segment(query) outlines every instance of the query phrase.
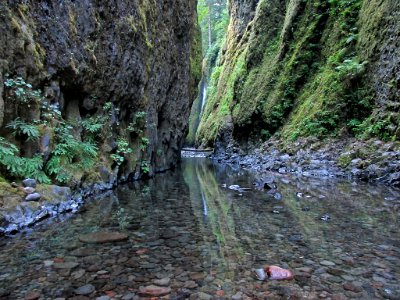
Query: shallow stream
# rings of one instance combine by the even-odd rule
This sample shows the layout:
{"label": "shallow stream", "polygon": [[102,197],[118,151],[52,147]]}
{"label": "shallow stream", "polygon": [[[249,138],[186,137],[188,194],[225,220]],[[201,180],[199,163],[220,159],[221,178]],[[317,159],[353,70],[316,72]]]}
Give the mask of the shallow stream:
{"label": "shallow stream", "polygon": [[[271,193],[254,188],[255,177],[245,171],[222,165],[216,165],[206,158],[184,158],[181,168],[158,176],[150,181],[122,186],[105,196],[89,200],[81,213],[50,220],[15,236],[0,239],[0,299],[24,299],[28,292],[35,292],[40,299],[71,298],[81,294],[78,299],[93,299],[107,295],[112,299],[136,299],[139,287],[156,283],[171,288],[169,299],[400,299],[400,193],[385,186],[377,186],[330,179],[312,179],[288,175],[272,174],[280,193]],[[290,281],[257,281],[251,270],[269,264],[294,270],[295,279]],[[98,231],[115,231],[127,233],[130,240],[115,243],[99,244],[86,244],[79,241],[79,235]],[[228,189],[232,185],[239,185],[242,189]]]}

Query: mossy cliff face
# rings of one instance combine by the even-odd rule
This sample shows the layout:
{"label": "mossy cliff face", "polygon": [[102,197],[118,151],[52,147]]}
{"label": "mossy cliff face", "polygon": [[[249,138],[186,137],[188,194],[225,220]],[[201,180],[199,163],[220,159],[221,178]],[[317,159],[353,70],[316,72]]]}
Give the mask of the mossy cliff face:
{"label": "mossy cliff face", "polygon": [[[86,134],[82,122],[99,118],[103,121],[102,137],[96,137],[99,149],[97,167],[116,170],[116,161],[109,157],[113,154],[124,156],[124,161],[118,168],[119,175],[126,178],[139,176],[144,173],[150,175],[169,168],[176,164],[187,128],[187,122],[192,102],[196,96],[201,67],[201,45],[197,28],[196,1],[158,1],[152,0],[68,1],[1,1],[0,9],[0,135],[14,139],[5,126],[17,118],[29,121],[42,118],[40,107],[23,105],[12,100],[3,85],[5,79],[21,77],[35,88],[42,91],[47,102],[59,108],[64,119],[73,123],[73,134],[79,141]],[[40,142],[23,144],[18,138],[15,143],[20,145],[24,155],[31,156],[42,151]],[[44,128],[47,138],[46,146],[50,154],[55,125]],[[118,140],[126,140],[131,151],[122,152],[118,147]],[[97,176],[89,173],[93,180]]]}
{"label": "mossy cliff face", "polygon": [[231,19],[225,46],[219,57],[219,62],[212,76],[208,102],[197,136],[197,144],[226,147],[231,140],[244,145],[251,141],[265,140],[273,136],[285,141],[292,141],[302,136],[316,136],[321,137],[348,134],[364,138],[374,136],[385,139],[399,139],[399,109],[400,47],[399,42],[400,22],[399,1],[326,0],[273,0],[243,1],[231,0],[230,5]]}

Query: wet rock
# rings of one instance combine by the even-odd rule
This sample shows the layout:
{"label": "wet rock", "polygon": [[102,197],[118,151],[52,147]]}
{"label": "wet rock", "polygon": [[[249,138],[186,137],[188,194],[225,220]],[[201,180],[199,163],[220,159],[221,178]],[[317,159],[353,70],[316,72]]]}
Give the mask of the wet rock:
{"label": "wet rock", "polygon": [[51,267],[54,263],[54,261],[50,260],[45,260],[43,263],[45,267]]}
{"label": "wet rock", "polygon": [[153,285],[149,285],[151,286],[144,287],[140,287],[139,290],[139,295],[147,297],[158,297],[167,295],[171,293],[171,288],[167,287],[161,287]]}
{"label": "wet rock", "polygon": [[320,219],[320,220],[325,221],[329,221],[331,218],[329,214],[325,214],[321,216]]}
{"label": "wet rock", "polygon": [[79,248],[75,250],[73,250],[70,254],[70,255],[78,257],[83,257],[90,256],[96,254],[95,250],[94,249],[84,248]]}
{"label": "wet rock", "polygon": [[336,264],[330,261],[324,260],[322,261],[320,261],[320,263],[321,265],[331,267],[336,265]]}
{"label": "wet rock", "polygon": [[355,292],[353,293],[358,293],[362,291],[362,288],[360,286],[356,285],[355,284],[350,282],[347,282],[343,284],[343,288],[348,291]]}
{"label": "wet rock", "polygon": [[[209,300],[213,298],[212,296],[208,294],[203,292],[200,292],[196,294],[191,294],[193,295],[189,298],[192,299],[208,300]],[[193,298],[191,297],[194,296]]]}
{"label": "wet rock", "polygon": [[198,280],[202,280],[204,279],[206,275],[203,273],[191,273],[189,276],[191,279],[196,281]]}
{"label": "wet rock", "polygon": [[24,187],[27,187],[36,188],[37,184],[36,180],[34,179],[28,178],[24,180],[23,179],[22,183]]}
{"label": "wet rock", "polygon": [[36,190],[35,188],[31,187],[26,187],[24,188],[23,189],[24,193],[27,194],[31,194],[35,192]]}
{"label": "wet rock", "polygon": [[256,180],[256,182],[254,184],[258,190],[259,189],[262,190],[262,189],[267,190],[276,190],[277,188],[277,186],[274,181],[273,178],[263,178]]}
{"label": "wet rock", "polygon": [[254,272],[255,275],[258,280],[263,281],[266,279],[267,275],[265,272],[266,271],[262,268],[258,269],[255,269]]}
{"label": "wet rock", "polygon": [[17,224],[10,224],[5,228],[4,229],[4,233],[9,234],[14,234],[18,232],[19,230],[19,228]]}
{"label": "wet rock", "polygon": [[243,294],[242,292],[238,292],[232,296],[232,300],[239,300],[243,299]]}
{"label": "wet rock", "polygon": [[389,287],[385,287],[380,290],[380,294],[386,299],[392,300],[396,300],[400,299],[400,289],[396,289]]}
{"label": "wet rock", "polygon": [[277,266],[267,266],[263,268],[265,269],[264,270],[268,276],[269,279],[272,280],[289,280],[293,279],[294,275],[293,275],[292,271],[281,268]]}
{"label": "wet rock", "polygon": [[35,221],[40,221],[48,217],[49,215],[49,211],[45,208],[41,210],[36,212],[32,215]]}
{"label": "wet rock", "polygon": [[75,262],[62,262],[58,263],[54,263],[53,266],[56,269],[73,269],[77,267],[78,265],[79,267],[79,263]]}
{"label": "wet rock", "polygon": [[130,293],[126,294],[120,299],[125,300],[130,300],[134,299],[136,295],[133,293]]}
{"label": "wet rock", "polygon": [[171,279],[167,277],[162,279],[157,279],[153,281],[155,285],[165,287],[163,286],[168,286],[170,283]]}
{"label": "wet rock", "polygon": [[91,284],[87,284],[85,285],[80,287],[73,292],[78,295],[88,295],[95,291],[95,287]]}
{"label": "wet rock", "polygon": [[89,300],[89,298],[85,296],[81,295],[77,295],[79,296],[76,296],[68,298],[68,300]]}
{"label": "wet rock", "polygon": [[85,270],[81,269],[81,270],[76,271],[71,274],[71,278],[75,279],[75,280],[80,278],[85,274]]}
{"label": "wet rock", "polygon": [[29,292],[25,295],[24,299],[27,300],[36,300],[40,298],[41,296],[42,295],[38,292],[33,291]]}
{"label": "wet rock", "polygon": [[79,236],[79,240],[82,242],[87,243],[92,243],[97,244],[115,242],[124,241],[128,239],[128,235],[122,233],[116,232],[93,232],[95,233],[91,233]]}
{"label": "wet rock", "polygon": [[41,197],[41,194],[37,193],[31,193],[33,194],[29,194],[25,197],[25,201],[39,201]]}
{"label": "wet rock", "polygon": [[186,281],[184,284],[184,288],[190,289],[194,289],[198,287],[198,284],[194,281],[188,280],[190,281]]}
{"label": "wet rock", "polygon": [[[96,300],[110,300],[112,299],[108,296],[99,296],[101,297],[97,297]],[[124,299],[123,297],[122,299]]]}

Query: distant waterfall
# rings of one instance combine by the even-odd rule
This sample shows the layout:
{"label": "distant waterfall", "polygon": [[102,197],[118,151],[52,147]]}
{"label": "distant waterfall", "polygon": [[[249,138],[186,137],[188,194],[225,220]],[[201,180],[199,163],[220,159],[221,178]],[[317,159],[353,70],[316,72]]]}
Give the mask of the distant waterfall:
{"label": "distant waterfall", "polygon": [[204,74],[199,86],[199,90],[198,95],[192,106],[189,122],[189,132],[186,138],[185,143],[185,147],[195,147],[195,139],[198,128],[203,114],[206,106],[207,98],[207,78]]}
{"label": "distant waterfall", "polygon": [[203,78],[201,85],[201,90],[200,94],[201,98],[201,108],[200,115],[199,119],[201,119],[202,115],[203,115],[206,102],[207,98],[207,80]]}

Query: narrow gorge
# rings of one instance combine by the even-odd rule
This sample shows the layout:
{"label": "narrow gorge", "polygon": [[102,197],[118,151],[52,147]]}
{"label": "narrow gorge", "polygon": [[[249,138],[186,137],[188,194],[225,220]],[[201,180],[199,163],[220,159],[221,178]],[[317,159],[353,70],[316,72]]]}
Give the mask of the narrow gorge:
{"label": "narrow gorge", "polygon": [[174,300],[383,299],[400,300],[400,0],[1,0],[0,5],[0,300],[142,300],[169,299]]}

